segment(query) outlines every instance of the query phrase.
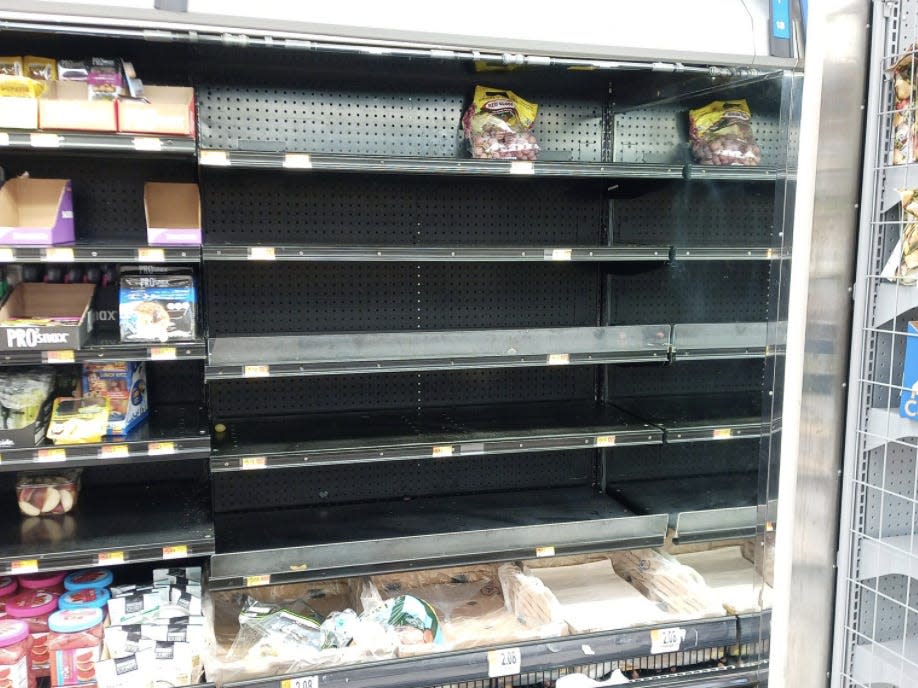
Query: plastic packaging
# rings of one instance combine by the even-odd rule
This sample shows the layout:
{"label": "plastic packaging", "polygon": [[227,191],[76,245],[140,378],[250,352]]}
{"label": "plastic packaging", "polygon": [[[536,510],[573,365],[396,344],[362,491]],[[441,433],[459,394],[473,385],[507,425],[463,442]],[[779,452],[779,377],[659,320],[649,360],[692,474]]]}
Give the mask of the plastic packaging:
{"label": "plastic packaging", "polygon": [[19,584],[22,589],[27,590],[44,590],[59,595],[65,591],[64,583],[67,573],[65,572],[48,572],[46,573],[40,573],[24,575],[19,577]]}
{"label": "plastic packaging", "polygon": [[891,281],[896,281],[904,285],[914,285],[918,280],[918,189],[914,188],[898,189],[900,197],[900,238],[881,272],[881,276]]}
{"label": "plastic packaging", "polygon": [[511,91],[478,85],[475,90],[473,101],[462,118],[462,126],[473,158],[535,160],[539,150],[536,137],[532,128],[537,114],[538,106],[525,100]]}
{"label": "plastic packaging", "polygon": [[897,165],[915,162],[918,158],[918,129],[915,112],[916,104],[915,61],[917,44],[910,47],[903,56],[890,69],[894,84],[894,112],[892,120],[892,163]]}
{"label": "plastic packaging", "polygon": [[109,587],[112,583],[114,578],[112,572],[107,569],[85,569],[83,570],[74,572],[64,578],[64,586],[67,591],[73,591],[91,588],[99,589]]}
{"label": "plastic packaging", "polygon": [[71,470],[54,474],[40,475],[29,473],[21,474],[17,481],[17,499],[21,513],[25,516],[55,516],[68,513],[77,505],[80,486],[80,470]]}
{"label": "plastic packaging", "polygon": [[48,646],[51,653],[51,687],[89,685],[94,685],[96,677],[96,664],[100,660],[103,637],[104,611],[100,608],[84,608],[58,611],[51,615],[48,621],[49,629]]}
{"label": "plastic packaging", "polygon": [[5,605],[7,599],[13,597],[17,592],[19,587],[16,579],[9,577],[0,577],[0,620],[6,618]]}
{"label": "plastic packaging", "polygon": [[174,340],[187,340],[196,337],[196,291],[193,271],[188,268],[156,266],[133,266],[122,268],[119,292],[119,322],[122,341],[164,342]]}
{"label": "plastic packaging", "polygon": [[70,591],[61,596],[59,600],[59,609],[64,610],[91,608],[104,609],[110,598],[110,594],[108,590],[103,588],[85,588],[85,589]]}
{"label": "plastic packaging", "polygon": [[138,624],[156,617],[162,605],[162,598],[159,592],[152,591],[148,592],[135,592],[125,596],[113,596],[108,602],[108,609],[111,623],[115,625],[130,624]]}
{"label": "plastic packaging", "polygon": [[8,620],[0,620],[0,686],[7,688],[35,688],[36,680],[29,668],[29,658],[32,641],[29,632],[28,626],[24,621]]}
{"label": "plastic packaging", "polygon": [[75,444],[98,443],[107,434],[110,411],[110,401],[104,397],[86,396],[81,398],[61,397],[54,400],[52,415],[46,437],[56,444]]}
{"label": "plastic packaging", "polygon": [[154,663],[153,650],[144,650],[133,655],[99,662],[96,668],[97,688],[151,688],[153,684],[152,674]]}
{"label": "plastic packaging", "polygon": [[695,161],[704,165],[732,165],[755,166],[761,163],[761,151],[755,140],[751,124],[752,116],[748,104],[744,99],[730,101],[715,101],[703,107],[689,111],[689,123],[692,155]]}
{"label": "plastic packaging", "polygon": [[53,388],[54,376],[49,371],[41,369],[27,369],[23,370],[12,370],[0,372],[0,428],[7,430],[15,430],[24,428],[38,420]]}
{"label": "plastic packaging", "polygon": [[44,677],[49,676],[50,657],[48,646],[48,635],[49,631],[48,620],[51,614],[57,610],[58,599],[56,595],[42,590],[27,590],[8,600],[6,608],[8,618],[21,620],[27,623],[32,641],[30,656],[31,671],[37,677]]}
{"label": "plastic packaging", "polygon": [[23,75],[21,57],[17,56],[5,56],[0,58],[0,76],[11,77],[18,77]]}
{"label": "plastic packaging", "polygon": [[33,56],[25,56],[23,59],[23,71],[24,75],[32,79],[40,81],[53,81],[57,80],[57,64],[55,59]]}

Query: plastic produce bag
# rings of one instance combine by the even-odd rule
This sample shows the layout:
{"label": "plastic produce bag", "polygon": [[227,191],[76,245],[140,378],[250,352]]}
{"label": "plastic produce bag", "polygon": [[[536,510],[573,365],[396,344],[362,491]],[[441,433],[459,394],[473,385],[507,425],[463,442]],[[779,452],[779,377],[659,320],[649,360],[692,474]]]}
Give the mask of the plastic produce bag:
{"label": "plastic produce bag", "polygon": [[703,107],[689,111],[690,134],[692,155],[696,162],[706,165],[732,165],[755,166],[761,162],[761,151],[755,140],[751,124],[752,116],[746,100],[734,100],[730,101],[715,101]]}
{"label": "plastic produce bag", "polygon": [[473,101],[462,118],[462,126],[473,158],[498,159],[535,160],[540,149],[532,129],[537,114],[538,106],[523,99],[511,91],[476,85]]}
{"label": "plastic produce bag", "polygon": [[897,61],[889,70],[892,74],[894,85],[894,112],[892,120],[893,142],[893,164],[907,164],[918,160],[918,141],[915,111],[916,82],[915,71],[915,52],[918,48],[918,44],[910,47],[904,56]]}
{"label": "plastic produce bag", "polygon": [[901,218],[900,237],[880,275],[891,281],[897,281],[904,285],[914,285],[918,280],[918,189],[899,189],[901,204]]}

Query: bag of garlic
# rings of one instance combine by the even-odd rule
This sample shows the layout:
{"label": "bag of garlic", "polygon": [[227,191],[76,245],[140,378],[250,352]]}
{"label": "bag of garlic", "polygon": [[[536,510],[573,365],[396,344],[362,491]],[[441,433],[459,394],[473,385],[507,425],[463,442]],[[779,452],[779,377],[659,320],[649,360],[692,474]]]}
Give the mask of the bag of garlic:
{"label": "bag of garlic", "polygon": [[473,101],[462,117],[462,126],[473,158],[524,160],[535,161],[539,149],[532,128],[537,114],[538,106],[523,99],[511,91],[478,85],[475,90]]}

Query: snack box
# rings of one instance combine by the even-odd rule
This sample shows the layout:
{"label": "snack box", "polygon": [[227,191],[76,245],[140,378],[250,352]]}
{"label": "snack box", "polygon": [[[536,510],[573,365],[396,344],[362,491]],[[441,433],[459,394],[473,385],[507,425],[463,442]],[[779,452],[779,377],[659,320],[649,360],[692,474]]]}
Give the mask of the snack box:
{"label": "snack box", "polygon": [[143,99],[122,99],[119,103],[119,131],[125,133],[156,134],[193,137],[195,133],[195,102],[194,89],[189,87],[152,86],[144,84],[143,89]]}
{"label": "snack box", "polygon": [[120,299],[119,316],[121,339],[127,342],[151,342],[186,341],[196,336],[196,297],[193,271],[189,268],[150,266],[122,267],[120,278]]}
{"label": "snack box", "polygon": [[27,177],[18,177],[7,181],[0,189],[0,244],[47,245],[74,241],[75,235],[71,184],[69,180],[57,179],[35,179]]}
{"label": "snack box", "polygon": [[79,350],[88,339],[91,331],[90,305],[95,288],[93,284],[63,284],[21,283],[14,289],[0,308],[0,351],[47,350]]}
{"label": "snack box", "polygon": [[141,362],[112,362],[110,363],[87,363],[83,365],[82,389],[84,395],[105,397],[109,399],[110,405],[108,425],[108,436],[125,435],[148,417],[149,413],[146,385],[145,364]]}
{"label": "snack box", "polygon": [[149,182],[144,185],[144,203],[147,226],[148,242],[152,245],[201,245],[202,239],[200,199],[198,185],[193,183],[165,183]]}
{"label": "snack box", "polygon": [[918,422],[918,321],[909,321],[907,331],[907,338],[902,379],[902,386],[903,390],[900,394],[899,416]]}
{"label": "snack box", "polygon": [[4,449],[34,447],[41,445],[44,441],[48,422],[50,418],[53,402],[53,396],[49,396],[43,404],[40,412],[34,421],[17,429],[0,429],[0,450]]}
{"label": "snack box", "polygon": [[42,129],[111,132],[118,132],[118,103],[111,99],[90,99],[90,87],[86,82],[74,81],[47,81],[47,89],[39,100],[39,125]]}

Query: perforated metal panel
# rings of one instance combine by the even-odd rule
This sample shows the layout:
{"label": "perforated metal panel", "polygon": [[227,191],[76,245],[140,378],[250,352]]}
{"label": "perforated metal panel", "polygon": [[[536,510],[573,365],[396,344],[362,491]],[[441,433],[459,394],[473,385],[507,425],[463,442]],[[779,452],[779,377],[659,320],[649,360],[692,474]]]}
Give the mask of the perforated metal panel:
{"label": "perforated metal panel", "polygon": [[752,359],[738,360],[680,361],[675,365],[652,366],[642,365],[619,365],[606,367],[608,397],[658,396],[692,394],[703,388],[708,393],[761,390],[764,361]]}
{"label": "perforated metal panel", "polygon": [[593,455],[591,451],[561,452],[487,456],[433,461],[375,463],[330,467],[313,467],[307,472],[300,469],[259,471],[240,476],[236,474],[214,474],[212,478],[215,498],[215,508],[218,512],[378,500],[559,486],[585,485],[591,483]]}
{"label": "perforated metal panel", "polygon": [[607,453],[605,460],[605,474],[608,483],[619,483],[623,481],[659,478],[674,478],[703,475],[715,476],[719,474],[757,471],[759,458],[757,438],[720,443],[710,442],[633,447],[621,447]]}

